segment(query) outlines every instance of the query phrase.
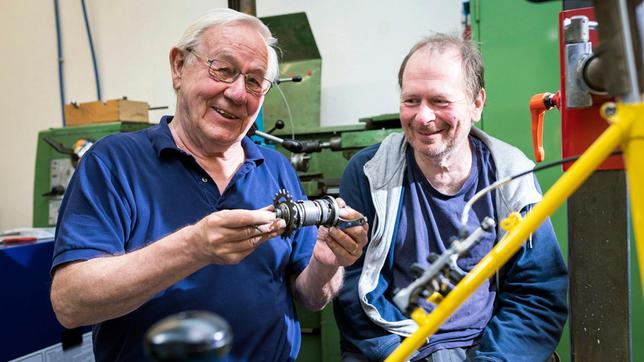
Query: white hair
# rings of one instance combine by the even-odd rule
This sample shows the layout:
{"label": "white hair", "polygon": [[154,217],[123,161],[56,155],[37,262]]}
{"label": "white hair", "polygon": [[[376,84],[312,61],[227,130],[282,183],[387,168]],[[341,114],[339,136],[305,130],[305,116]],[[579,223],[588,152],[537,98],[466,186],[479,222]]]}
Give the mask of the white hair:
{"label": "white hair", "polygon": [[268,53],[268,58],[266,78],[272,81],[277,79],[279,73],[278,64],[278,57],[275,47],[277,43],[277,39],[273,37],[268,27],[260,20],[256,17],[227,8],[216,8],[210,10],[190,25],[186,30],[176,45],[176,47],[183,51],[190,49],[195,49],[201,40],[201,35],[208,29],[215,26],[238,23],[248,24],[254,28],[264,39]]}

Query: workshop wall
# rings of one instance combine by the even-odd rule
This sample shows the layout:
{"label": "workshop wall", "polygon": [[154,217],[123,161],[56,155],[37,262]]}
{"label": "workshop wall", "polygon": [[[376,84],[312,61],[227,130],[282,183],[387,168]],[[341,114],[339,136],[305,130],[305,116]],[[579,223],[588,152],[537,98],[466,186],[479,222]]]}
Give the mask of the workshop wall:
{"label": "workshop wall", "polygon": [[[359,117],[398,112],[398,91],[396,76],[399,63],[412,44],[431,31],[456,32],[461,30],[461,1],[411,0],[402,3],[391,0],[374,2],[366,1],[261,0],[257,2],[258,17],[306,11],[323,59],[321,117],[323,126],[357,123]],[[0,121],[2,150],[0,158],[0,230],[31,225],[33,188],[37,132],[48,128],[62,126],[58,72],[54,1],[3,0],[0,4],[0,44],[4,52],[0,60],[1,87],[0,108],[4,112]],[[167,0],[113,1],[87,1],[87,12],[93,36],[104,100],[126,96],[130,99],[148,102],[152,106],[169,106],[166,110],[150,111],[150,120],[156,123],[161,115],[174,112],[174,94],[171,86],[167,52],[189,23],[209,8],[227,6],[227,0],[195,0],[188,2]],[[80,1],[60,1],[66,101],[86,102],[96,100],[96,90],[90,52]]]}

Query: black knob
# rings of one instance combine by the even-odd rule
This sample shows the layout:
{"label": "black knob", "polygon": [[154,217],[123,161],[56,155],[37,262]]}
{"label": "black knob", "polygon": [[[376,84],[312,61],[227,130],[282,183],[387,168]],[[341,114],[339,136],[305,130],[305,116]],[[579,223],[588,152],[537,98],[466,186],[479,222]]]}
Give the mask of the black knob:
{"label": "black knob", "polygon": [[285,124],[283,120],[278,119],[275,123],[273,127],[274,128],[272,128],[265,133],[271,134],[277,129],[283,129],[285,126]]}
{"label": "black knob", "polygon": [[229,325],[224,319],[210,312],[196,311],[186,311],[165,318],[156,323],[147,331],[145,339],[145,350],[152,360],[160,362],[181,361],[223,361],[232,346],[233,335]]}
{"label": "black knob", "polygon": [[65,189],[66,188],[60,185],[59,185],[52,187],[52,189],[51,190],[47,192],[41,195],[46,197],[49,196],[60,196],[64,195]]}

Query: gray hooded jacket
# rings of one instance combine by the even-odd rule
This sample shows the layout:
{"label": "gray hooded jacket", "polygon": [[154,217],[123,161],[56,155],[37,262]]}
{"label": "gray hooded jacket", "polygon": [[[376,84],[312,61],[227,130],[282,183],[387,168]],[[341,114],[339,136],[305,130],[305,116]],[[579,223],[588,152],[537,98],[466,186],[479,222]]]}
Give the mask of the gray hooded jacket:
{"label": "gray hooded jacket", "polygon": [[[372,159],[364,165],[364,172],[369,181],[372,198],[376,213],[375,218],[371,223],[372,227],[371,241],[366,251],[364,265],[359,281],[359,296],[363,309],[368,317],[375,323],[391,333],[407,337],[417,329],[417,325],[413,320],[391,321],[385,320],[375,306],[369,303],[367,296],[376,288],[380,274],[388,254],[394,234],[397,214],[400,206],[403,178],[407,167],[405,154],[408,143],[402,134],[396,132],[385,139]],[[495,163],[497,180],[533,168],[535,164],[515,147],[490,136],[475,127],[470,132],[487,146]],[[536,187],[532,177],[523,177],[501,187],[496,193],[496,214],[503,218],[513,211],[518,211],[541,200],[542,196]],[[505,231],[499,227],[497,233],[499,240],[504,236]]]}

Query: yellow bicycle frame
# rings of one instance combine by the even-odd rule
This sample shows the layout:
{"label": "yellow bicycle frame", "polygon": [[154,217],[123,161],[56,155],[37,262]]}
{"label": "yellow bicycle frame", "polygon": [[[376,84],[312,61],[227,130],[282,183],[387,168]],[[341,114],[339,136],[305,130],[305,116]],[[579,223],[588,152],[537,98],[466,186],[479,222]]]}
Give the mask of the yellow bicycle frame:
{"label": "yellow bicycle frame", "polygon": [[[403,341],[399,346],[384,362],[404,362],[433,335],[447,318],[477,289],[513,256],[521,247],[525,240],[567,199],[621,143],[628,176],[632,217],[635,233],[636,246],[639,264],[644,266],[644,103],[606,103],[601,108],[602,116],[612,123],[602,134],[545,194],[542,201],[535,205],[522,221],[510,230],[497,244],[456,286],[436,307],[429,315],[419,308],[412,313],[413,318],[419,325],[419,329]],[[641,280],[644,286],[644,274]]]}

